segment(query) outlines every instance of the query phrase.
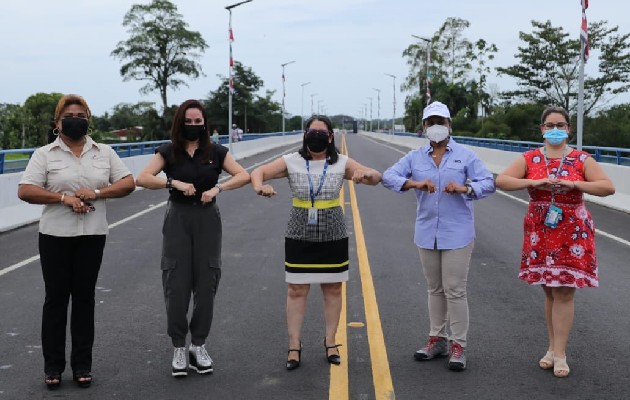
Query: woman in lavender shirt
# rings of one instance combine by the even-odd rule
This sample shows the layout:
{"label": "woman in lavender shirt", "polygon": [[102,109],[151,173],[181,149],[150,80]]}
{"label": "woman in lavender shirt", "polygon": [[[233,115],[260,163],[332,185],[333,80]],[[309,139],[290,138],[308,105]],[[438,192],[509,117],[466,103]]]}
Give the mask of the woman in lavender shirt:
{"label": "woman in lavender shirt", "polygon": [[[474,152],[456,142],[450,137],[451,123],[449,109],[443,104],[436,101],[427,106],[423,112],[423,128],[429,140],[428,144],[410,152],[383,173],[383,185],[389,189],[400,193],[414,188],[418,203],[414,240],[419,249],[421,262],[427,282],[430,329],[428,343],[414,354],[416,360],[421,361],[450,355],[448,362],[449,370],[460,371],[466,368],[465,350],[469,319],[466,285],[470,259],[474,243],[474,221],[472,201],[486,197],[495,191],[494,178]],[[447,333],[447,324],[450,329],[450,337]]]}

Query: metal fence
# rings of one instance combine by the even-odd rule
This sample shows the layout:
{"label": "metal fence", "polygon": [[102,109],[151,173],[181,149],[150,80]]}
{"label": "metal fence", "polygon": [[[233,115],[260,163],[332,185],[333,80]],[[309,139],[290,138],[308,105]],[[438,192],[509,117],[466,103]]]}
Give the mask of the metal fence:
{"label": "metal fence", "polygon": [[[0,174],[7,173],[19,172],[24,170],[36,148],[24,149],[0,150]],[[155,141],[109,144],[117,153],[122,158],[150,154],[154,154],[157,148],[162,144],[170,142],[170,140],[163,140],[161,141]],[[246,141],[275,136],[301,134],[300,130],[291,132],[280,132],[256,134],[244,134],[241,141]],[[230,141],[227,135],[219,136],[219,143],[225,145]]]}
{"label": "metal fence", "polygon": [[[455,136],[455,140],[459,143],[480,147],[484,147],[498,150],[516,152],[522,152],[542,146],[541,142],[518,141],[497,139]],[[620,165],[630,166],[630,149],[626,148],[587,146],[583,146],[582,150],[586,151],[592,155],[596,161]]]}
{"label": "metal fence", "polygon": [[[453,136],[458,143],[512,152],[522,152],[539,147],[543,144],[539,142],[520,141],[458,136]],[[24,170],[31,156],[36,149],[28,149],[0,150],[0,174],[5,173],[19,172]],[[583,146],[583,150],[588,152],[599,162],[630,166],[630,149],[624,148],[587,146]],[[159,145],[169,142],[167,139],[162,141],[156,141],[110,144],[121,158],[147,154],[153,154]],[[280,132],[256,134],[243,134],[243,141],[275,136],[301,134],[300,130],[291,132]],[[418,136],[418,133],[402,132],[395,132],[399,136]],[[219,144],[228,144],[229,138],[225,135],[219,138]]]}

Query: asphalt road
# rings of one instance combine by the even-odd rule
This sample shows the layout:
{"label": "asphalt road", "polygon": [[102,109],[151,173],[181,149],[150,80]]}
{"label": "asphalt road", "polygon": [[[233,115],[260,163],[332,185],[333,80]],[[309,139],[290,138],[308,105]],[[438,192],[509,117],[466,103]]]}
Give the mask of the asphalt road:
{"label": "asphalt road", "polygon": [[[400,195],[379,187],[354,186],[363,232],[356,232],[349,184],[344,193],[346,216],[350,234],[351,273],[346,289],[346,323],[340,328],[344,346],[348,399],[376,399],[375,390],[389,372],[394,398],[515,399],[625,399],[630,397],[630,319],[627,312],[630,305],[630,245],[630,215],[590,205],[597,228],[627,242],[622,242],[600,235],[597,240],[601,288],[579,290],[576,297],[576,318],[567,354],[572,373],[568,379],[556,379],[551,372],[538,369],[537,361],[547,349],[542,290],[517,280],[525,205],[499,193],[475,203],[477,237],[469,274],[470,325],[467,370],[459,374],[447,370],[445,359],[416,363],[412,353],[424,344],[428,330],[426,287],[412,237],[416,198],[410,193]],[[286,291],[283,268],[283,236],[290,204],[288,185],[283,180],[273,181],[279,195],[272,199],[258,198],[250,187],[222,193],[219,202],[223,223],[223,273],[216,302],[214,320],[207,346],[216,366],[212,376],[198,376],[192,371],[186,379],[170,377],[172,350],[166,329],[160,270],[161,230],[164,207],[167,192],[142,190],[126,198],[108,201],[109,224],[146,212],[111,229],[97,287],[96,339],[93,365],[94,383],[90,389],[79,389],[72,383],[68,366],[61,389],[51,392],[45,389],[40,341],[41,308],[44,294],[39,261],[35,261],[0,276],[0,399],[344,399],[338,395],[340,371],[327,366],[322,340],[324,331],[321,292],[313,286],[303,332],[304,347],[301,368],[290,372],[284,369],[287,343],[284,312]],[[0,271],[37,255],[37,224],[0,234]],[[348,155],[382,172],[408,151],[354,135],[347,135]],[[359,271],[357,250],[363,251],[354,238],[364,238],[374,293],[366,293]],[[374,335],[375,323],[367,324],[365,304],[373,298],[377,304],[384,347]],[[279,149],[242,160],[246,168],[274,157],[286,149]],[[373,362],[375,348],[386,354],[388,362]]]}

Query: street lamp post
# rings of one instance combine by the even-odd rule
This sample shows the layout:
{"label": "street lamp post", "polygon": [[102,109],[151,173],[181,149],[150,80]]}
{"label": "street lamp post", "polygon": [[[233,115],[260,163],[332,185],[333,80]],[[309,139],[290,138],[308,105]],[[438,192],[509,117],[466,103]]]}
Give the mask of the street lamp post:
{"label": "street lamp post", "polygon": [[427,38],[422,37],[415,35],[410,35],[413,37],[417,39],[419,39],[426,42],[427,43],[426,58],[426,95],[427,97],[426,102],[427,106],[430,102],[431,98],[430,86],[429,86],[431,81],[430,78],[429,72],[430,60],[430,54],[431,40]]}
{"label": "street lamp post", "polygon": [[377,91],[377,130],[380,131],[380,89],[374,88],[372,89],[376,91]]}
{"label": "street lamp post", "polygon": [[285,66],[297,62],[295,61],[291,61],[286,63],[281,64],[282,70],[282,87],[283,91],[282,102],[282,134],[284,137],[285,127],[285,99],[286,95],[285,86]]}
{"label": "street lamp post", "polygon": [[229,13],[229,70],[228,111],[228,135],[229,149],[233,154],[232,143],[232,135],[230,130],[232,129],[232,98],[234,90],[233,75],[233,71],[234,63],[232,49],[232,43],[234,39],[232,28],[232,9],[246,3],[253,1],[254,0],[246,0],[224,7]]}
{"label": "street lamp post", "polygon": [[311,97],[311,115],[312,115],[316,114],[314,112],[314,99],[313,101],[314,97],[318,94],[316,93],[314,93],[310,95]]}
{"label": "street lamp post", "polygon": [[386,73],[384,74],[392,78],[393,78],[393,108],[392,127],[392,135],[394,134],[395,128],[396,107],[396,95],[395,97],[396,90],[395,79],[396,81],[396,76],[392,74]]}
{"label": "street lamp post", "polygon": [[367,97],[370,101],[370,114],[369,112],[370,120],[370,132],[373,132],[373,107],[372,109],[373,101],[372,103],[373,98],[371,97]]}
{"label": "street lamp post", "polygon": [[321,115],[322,114],[321,109],[321,104],[323,101],[321,98],[319,101],[318,99],[317,106],[317,113]]}
{"label": "street lamp post", "polygon": [[312,82],[305,82],[307,83],[302,83],[301,86],[302,91],[301,94],[301,129],[304,130],[304,87],[310,84]]}

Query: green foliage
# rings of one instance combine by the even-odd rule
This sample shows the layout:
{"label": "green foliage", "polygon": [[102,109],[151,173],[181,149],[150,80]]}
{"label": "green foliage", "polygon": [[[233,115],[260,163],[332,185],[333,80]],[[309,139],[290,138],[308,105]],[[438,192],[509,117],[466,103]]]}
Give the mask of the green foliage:
{"label": "green foliage", "polygon": [[[240,62],[235,62],[233,79],[234,83],[234,92],[232,98],[233,122],[245,131],[253,133],[262,132],[277,132],[281,130],[282,121],[281,106],[270,98],[274,95],[274,91],[268,91],[263,95],[257,94],[263,86],[263,82],[249,67],[243,66]],[[208,98],[204,103],[207,112],[211,130],[217,128],[220,133],[224,134],[228,133],[228,115],[229,81],[228,77],[218,76],[223,80],[216,90],[210,92]],[[284,125],[288,128],[293,126]]]}
{"label": "green foliage", "polygon": [[47,135],[50,128],[51,122],[54,118],[55,109],[63,94],[59,93],[37,93],[27,98],[22,108],[22,122],[25,127],[25,141],[24,145],[27,147],[34,147],[47,144]]}
{"label": "green foliage", "polygon": [[12,104],[0,103],[0,149],[10,149],[22,147],[21,145],[22,131],[22,110],[20,105],[16,104]]}
{"label": "green foliage", "polygon": [[149,82],[140,90],[144,94],[157,90],[160,94],[164,114],[168,108],[167,95],[167,88],[175,90],[181,86],[188,86],[181,76],[196,78],[202,74],[201,64],[196,61],[208,46],[199,32],[191,31],[187,29],[188,24],[184,21],[182,15],[178,13],[176,5],[167,0],[154,0],[149,4],[134,4],[124,17],[123,25],[131,36],[126,40],[118,43],[116,49],[110,54],[124,62],[120,72],[124,80],[145,80]]}
{"label": "green foliage", "polygon": [[[560,27],[553,27],[550,21],[543,22],[531,21],[534,31],[530,33],[520,32],[519,37],[524,43],[515,56],[518,61],[515,65],[496,69],[499,73],[511,76],[517,79],[519,90],[505,93],[509,96],[515,96],[531,102],[560,105],[572,112],[576,110],[579,79],[580,51],[580,38],[574,39]],[[585,102],[585,114],[589,114],[599,103],[605,102],[607,95],[627,92],[630,88],[630,34],[618,34],[618,27],[607,28],[605,21],[589,22],[589,39],[591,50],[600,49],[598,75],[594,77],[585,76],[584,86]]]}
{"label": "green foliage", "polygon": [[602,112],[595,118],[590,119],[585,122],[583,142],[584,145],[593,145],[609,147],[617,147],[630,148],[630,103],[614,106],[607,110]]}
{"label": "green foliage", "polygon": [[[408,97],[405,103],[405,124],[408,129],[416,125],[417,117],[421,112],[418,106],[426,104],[426,86],[425,82],[427,74],[432,78],[430,87],[432,100],[437,100],[447,104],[453,116],[465,110],[467,118],[476,119],[480,108],[487,114],[492,111],[493,100],[486,87],[487,76],[490,72],[487,62],[493,59],[497,49],[496,45],[489,43],[483,39],[479,39],[473,43],[464,36],[464,32],[471,24],[467,21],[459,18],[449,17],[431,38],[431,43],[421,42],[412,44],[402,53],[410,67],[410,72],[401,86],[403,90],[411,92],[418,90],[418,94],[413,94]],[[427,71],[426,45],[430,46],[431,61],[429,70]]]}

